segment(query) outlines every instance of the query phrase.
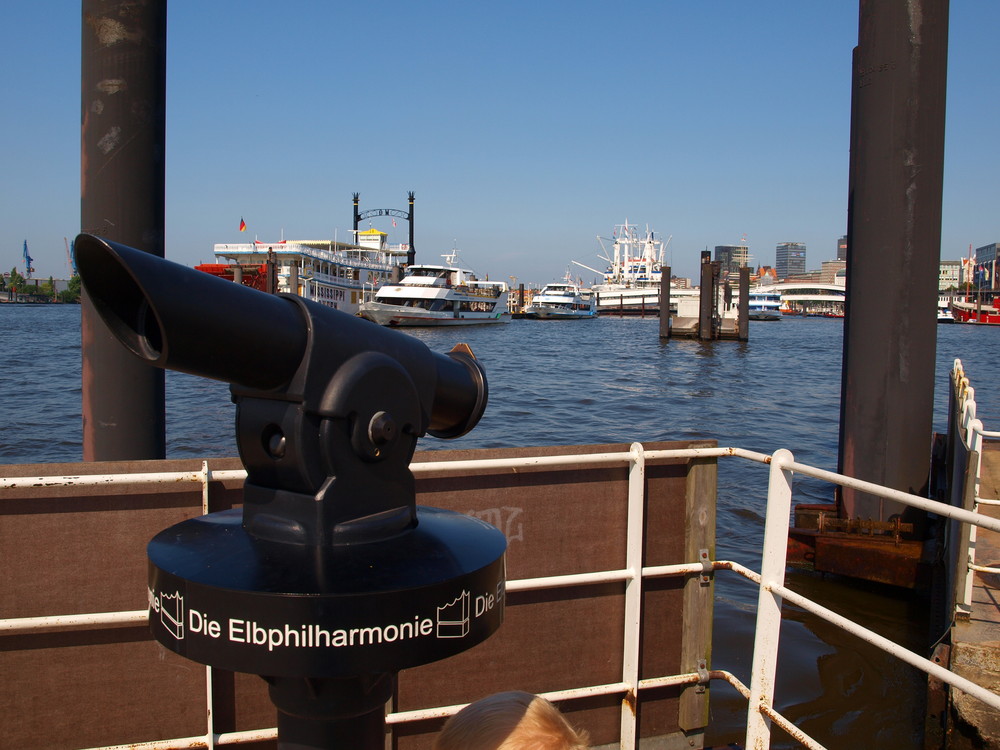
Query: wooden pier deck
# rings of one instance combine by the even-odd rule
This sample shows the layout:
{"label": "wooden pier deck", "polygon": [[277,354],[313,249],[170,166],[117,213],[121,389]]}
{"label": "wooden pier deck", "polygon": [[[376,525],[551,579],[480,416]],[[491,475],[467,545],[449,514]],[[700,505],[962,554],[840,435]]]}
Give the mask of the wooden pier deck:
{"label": "wooden pier deck", "polygon": [[[971,616],[967,621],[956,622],[952,629],[951,667],[953,671],[974,681],[995,692],[1000,692],[1000,574],[975,572]],[[956,690],[952,692],[953,709],[961,721],[975,728],[982,742],[978,747],[1000,748],[1000,714],[974,698]],[[979,497],[986,499],[1000,499],[1000,442],[985,442],[983,448],[981,464],[981,479]],[[975,561],[977,565],[1000,568],[1000,534],[980,528],[977,533]],[[980,505],[980,512],[991,517],[1000,518],[1000,506]]]}

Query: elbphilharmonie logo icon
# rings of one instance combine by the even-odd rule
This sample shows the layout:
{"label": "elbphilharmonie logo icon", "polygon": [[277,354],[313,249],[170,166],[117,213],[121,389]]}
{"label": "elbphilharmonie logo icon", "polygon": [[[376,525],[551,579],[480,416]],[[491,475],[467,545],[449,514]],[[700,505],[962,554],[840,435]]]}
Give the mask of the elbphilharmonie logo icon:
{"label": "elbphilharmonie logo icon", "polygon": [[184,603],[183,596],[178,592],[172,595],[160,594],[160,612],[161,622],[165,629],[173,635],[176,639],[181,640],[184,638]]}
{"label": "elbphilharmonie logo icon", "polygon": [[465,636],[469,633],[470,621],[470,592],[465,590],[454,601],[441,607],[437,607],[437,638],[460,638]]}

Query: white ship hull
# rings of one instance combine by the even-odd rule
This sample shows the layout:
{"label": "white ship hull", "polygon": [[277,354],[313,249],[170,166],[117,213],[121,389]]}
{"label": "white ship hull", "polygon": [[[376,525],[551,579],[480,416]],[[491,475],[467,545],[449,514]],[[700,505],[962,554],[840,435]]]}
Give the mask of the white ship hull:
{"label": "white ship hull", "polygon": [[524,317],[538,319],[560,319],[564,320],[594,318],[597,314],[596,301],[594,295],[586,292],[577,284],[570,280],[567,273],[567,281],[547,284],[534,298],[532,302],[524,311]]}
{"label": "white ship hull", "polygon": [[406,306],[386,304],[372,301],[364,303],[360,306],[359,315],[380,325],[387,326],[447,326],[492,324],[509,322],[510,314],[506,312],[437,312]]}
{"label": "white ship hull", "polygon": [[509,292],[506,283],[478,279],[471,271],[453,266],[456,255],[454,251],[445,257],[450,265],[414,265],[409,267],[404,278],[397,284],[383,285],[372,300],[362,303],[357,311],[360,316],[384,326],[443,326],[509,323],[508,300]]}
{"label": "white ship hull", "polygon": [[525,311],[524,315],[528,318],[541,319],[556,319],[560,320],[581,319],[588,319],[596,317],[596,311],[567,310],[549,307],[535,306],[529,306]]}

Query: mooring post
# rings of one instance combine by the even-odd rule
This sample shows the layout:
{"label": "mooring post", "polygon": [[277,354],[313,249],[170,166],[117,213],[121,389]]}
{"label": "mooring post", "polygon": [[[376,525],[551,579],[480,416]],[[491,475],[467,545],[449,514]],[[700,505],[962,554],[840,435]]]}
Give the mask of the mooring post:
{"label": "mooring post", "polygon": [[661,267],[659,315],[659,338],[670,338],[671,320],[670,306],[671,304],[670,289],[671,267]]}
{"label": "mooring post", "polygon": [[[166,0],[83,0],[81,54],[81,225],[84,231],[121,242],[162,258],[164,254],[166,23]],[[106,329],[84,289],[81,314],[83,460],[87,461],[165,458],[165,404],[163,371],[135,359]]]}
{"label": "mooring post", "polygon": [[714,327],[716,301],[716,268],[710,259],[710,254],[706,251],[702,251],[700,284],[699,305],[699,339],[704,340],[712,340],[715,334]]}
{"label": "mooring post", "polygon": [[749,338],[749,285],[750,269],[746,265],[739,268],[739,291],[738,312],[738,340],[746,342]]}
{"label": "mooring post", "polygon": [[277,263],[276,256],[273,250],[269,248],[266,259],[266,274],[265,278],[266,290],[269,294],[277,294],[278,287],[277,278]]}
{"label": "mooring post", "polygon": [[[936,307],[941,229],[948,20],[949,0],[862,0],[859,17],[859,42],[854,62],[848,216],[848,254],[839,459],[841,473],[916,494],[926,495],[930,463],[936,344]],[[887,520],[898,514],[910,518],[903,505],[845,489],[841,496],[841,511],[845,516]]]}

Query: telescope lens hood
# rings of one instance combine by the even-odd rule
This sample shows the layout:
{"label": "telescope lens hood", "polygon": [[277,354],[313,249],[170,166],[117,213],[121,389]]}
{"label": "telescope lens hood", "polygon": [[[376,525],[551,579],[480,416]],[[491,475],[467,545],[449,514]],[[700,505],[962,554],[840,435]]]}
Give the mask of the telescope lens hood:
{"label": "telescope lens hood", "polygon": [[288,382],[302,361],[308,337],[308,323],[296,303],[221,279],[143,251],[83,233],[75,241],[77,265],[90,302],[115,337],[134,354],[152,366],[176,370],[252,388],[272,389]]}
{"label": "telescope lens hood", "polygon": [[485,372],[467,344],[459,343],[450,353],[436,356],[438,380],[435,392],[435,398],[428,433],[437,438],[450,439],[464,435],[474,428],[484,413],[488,400],[488,385]]}
{"label": "telescope lens hood", "polygon": [[89,235],[80,235],[75,239],[74,248],[77,265],[92,304],[114,336],[135,355],[152,364],[157,364],[163,353],[163,333],[158,320],[138,282],[121,261],[114,243]]}

